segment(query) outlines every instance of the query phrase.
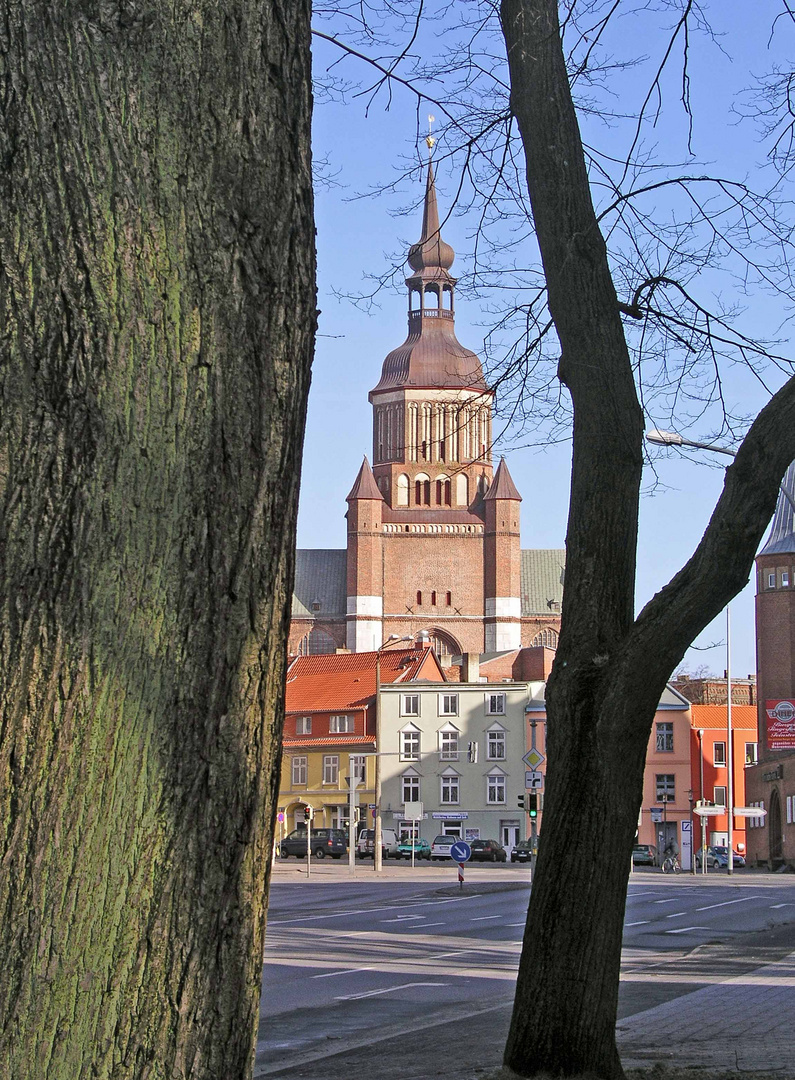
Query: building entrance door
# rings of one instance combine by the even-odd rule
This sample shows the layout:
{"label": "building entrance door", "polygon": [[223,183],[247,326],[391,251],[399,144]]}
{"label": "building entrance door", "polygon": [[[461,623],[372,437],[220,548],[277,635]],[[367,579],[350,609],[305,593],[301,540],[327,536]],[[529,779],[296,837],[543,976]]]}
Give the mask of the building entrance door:
{"label": "building entrance door", "polygon": [[501,821],[500,826],[500,841],[503,847],[510,853],[510,849],[517,844],[520,838],[520,826],[518,821]]}
{"label": "building entrance door", "polygon": [[782,837],[781,804],[778,790],[774,788],[771,792],[770,803],[767,818],[767,823],[769,843],[770,862],[773,869],[782,862]]}

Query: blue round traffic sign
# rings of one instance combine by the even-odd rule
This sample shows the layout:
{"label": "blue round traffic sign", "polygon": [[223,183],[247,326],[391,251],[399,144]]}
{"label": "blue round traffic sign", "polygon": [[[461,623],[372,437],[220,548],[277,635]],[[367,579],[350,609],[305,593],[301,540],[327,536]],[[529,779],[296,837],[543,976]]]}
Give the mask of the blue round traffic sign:
{"label": "blue round traffic sign", "polygon": [[471,848],[469,844],[462,840],[458,840],[451,846],[450,855],[454,861],[461,863],[468,861],[471,856]]}

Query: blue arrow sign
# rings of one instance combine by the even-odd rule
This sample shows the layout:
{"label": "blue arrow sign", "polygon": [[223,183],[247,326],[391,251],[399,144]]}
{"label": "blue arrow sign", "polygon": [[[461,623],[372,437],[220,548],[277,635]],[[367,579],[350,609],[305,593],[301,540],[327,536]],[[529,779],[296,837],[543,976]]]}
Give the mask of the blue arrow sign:
{"label": "blue arrow sign", "polygon": [[471,848],[469,844],[462,840],[457,840],[451,847],[450,856],[453,860],[460,863],[468,861],[471,856]]}

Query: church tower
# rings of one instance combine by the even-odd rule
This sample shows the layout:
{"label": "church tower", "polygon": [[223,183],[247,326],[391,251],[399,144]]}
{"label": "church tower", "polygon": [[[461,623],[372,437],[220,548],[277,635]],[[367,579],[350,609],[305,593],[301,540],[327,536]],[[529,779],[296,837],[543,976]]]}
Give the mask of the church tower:
{"label": "church tower", "polygon": [[408,331],[405,341],[385,357],[378,381],[368,396],[374,413],[372,456],[365,458],[347,497],[347,549],[298,549],[289,647],[292,654],[309,655],[339,650],[370,651],[391,636],[428,639],[443,662],[456,654],[510,653],[525,647],[557,648],[566,551],[559,549],[520,549],[519,515],[521,500],[504,459],[494,471],[492,459],[492,412],[495,392],[488,386],[477,354],[459,343],[455,331],[456,279],[450,272],[456,255],[441,233],[433,164],[429,155],[420,239],[408,249]]}
{"label": "church tower", "polygon": [[408,252],[408,336],[383,362],[380,380],[368,396],[373,408],[373,468],[365,461],[348,500],[347,646],[352,649],[376,648],[391,632],[401,636],[426,631],[440,654],[466,651],[480,652],[521,647],[521,608],[519,522],[520,497],[502,461],[493,494],[492,435],[493,391],[487,386],[478,355],[460,344],[455,333],[455,279],[450,272],[456,254],[441,236],[433,163],[429,156],[421,236]]}
{"label": "church tower", "polygon": [[795,693],[795,507],[795,466],[793,462],[785,475],[768,539],[756,558],[757,576],[756,614],[758,745],[759,764],[746,770],[746,803],[762,807],[767,811],[765,818],[750,818],[747,834],[748,853],[752,863],[766,863],[774,869],[785,863],[795,867]]}

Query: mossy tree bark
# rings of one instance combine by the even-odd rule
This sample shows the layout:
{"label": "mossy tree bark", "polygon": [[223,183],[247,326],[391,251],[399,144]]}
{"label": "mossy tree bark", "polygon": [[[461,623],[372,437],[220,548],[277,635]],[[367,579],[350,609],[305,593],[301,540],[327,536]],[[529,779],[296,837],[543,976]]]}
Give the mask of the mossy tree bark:
{"label": "mossy tree bark", "polygon": [[300,458],[315,320],[314,247],[309,140],[310,112],[309,5],[291,0],[148,0],[138,4],[49,0],[3,0],[0,24],[0,855],[0,1072],[13,1078],[242,1078],[250,1074],[258,1017],[267,881],[278,774],[283,682]]}
{"label": "mossy tree bark", "polygon": [[571,395],[574,409],[573,460],[561,634],[547,693],[548,761],[543,832],[528,915],[505,1063],[522,1076],[594,1076],[612,1080],[622,1075],[615,1034],[622,929],[631,852],[641,800],[646,749],[658,701],[670,675],[693,639],[747,581],[756,549],[774,509],[780,480],[795,454],[795,379],[776,394],[754,423],[727,475],[723,493],[700,545],[688,563],[635,619],[633,610],[643,422],[605,245],[596,219],[561,43],[556,0],[502,0],[501,15],[511,75],[511,104],[524,144],[527,181],[548,289],[548,300],[561,348],[559,376]]}

